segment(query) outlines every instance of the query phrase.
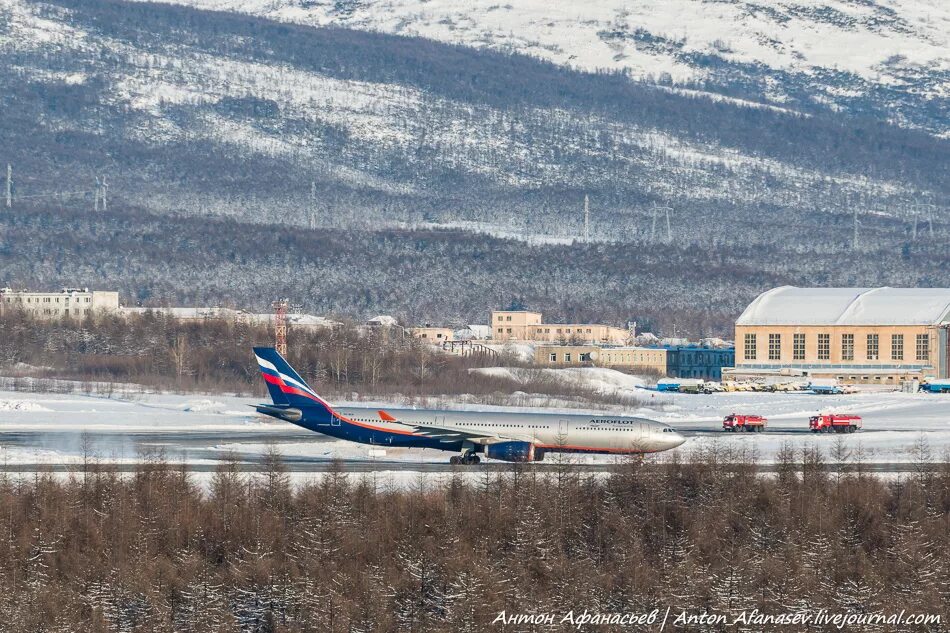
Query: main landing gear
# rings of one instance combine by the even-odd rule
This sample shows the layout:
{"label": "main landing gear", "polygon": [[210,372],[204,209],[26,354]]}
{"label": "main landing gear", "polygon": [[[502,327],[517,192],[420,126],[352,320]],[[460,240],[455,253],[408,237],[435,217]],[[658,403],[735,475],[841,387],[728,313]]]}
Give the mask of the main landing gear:
{"label": "main landing gear", "polygon": [[474,465],[480,463],[480,457],[472,452],[468,452],[460,456],[452,456],[450,459],[450,464],[455,465]]}

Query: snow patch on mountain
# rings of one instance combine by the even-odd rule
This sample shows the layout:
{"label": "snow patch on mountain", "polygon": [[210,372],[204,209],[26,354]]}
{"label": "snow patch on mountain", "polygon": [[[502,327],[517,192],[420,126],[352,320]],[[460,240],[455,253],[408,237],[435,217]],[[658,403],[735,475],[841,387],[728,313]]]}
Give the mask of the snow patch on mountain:
{"label": "snow patch on mountain", "polygon": [[[309,26],[339,26],[394,34],[419,36],[451,43],[522,53],[586,71],[620,70],[635,78],[700,83],[743,72],[789,73],[814,82],[813,93],[831,88],[828,98],[835,106],[834,89],[850,97],[867,97],[878,86],[930,100],[950,95],[950,4],[939,0],[882,0],[856,3],[845,0],[786,0],[776,3],[753,0],[644,0],[633,4],[616,0],[593,0],[581,3],[551,3],[538,0],[473,0],[461,4],[452,0],[251,0],[171,0],[199,8],[242,12]],[[788,100],[790,88],[772,76],[763,76],[765,97],[779,104]]]}

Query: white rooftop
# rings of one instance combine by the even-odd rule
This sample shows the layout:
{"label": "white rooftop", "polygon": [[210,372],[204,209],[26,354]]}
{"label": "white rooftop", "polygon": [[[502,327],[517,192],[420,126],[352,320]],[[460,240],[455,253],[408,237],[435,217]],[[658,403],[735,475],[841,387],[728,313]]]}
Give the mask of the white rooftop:
{"label": "white rooftop", "polygon": [[762,293],[747,307],[737,321],[737,325],[933,325],[950,320],[950,288],[805,288],[782,286]]}

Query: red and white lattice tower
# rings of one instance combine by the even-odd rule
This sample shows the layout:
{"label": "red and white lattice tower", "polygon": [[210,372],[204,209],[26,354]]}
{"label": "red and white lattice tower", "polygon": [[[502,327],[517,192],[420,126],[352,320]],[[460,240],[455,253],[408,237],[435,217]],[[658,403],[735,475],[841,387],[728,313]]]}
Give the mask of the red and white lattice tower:
{"label": "red and white lattice tower", "polygon": [[287,299],[273,301],[272,306],[274,312],[275,334],[275,347],[279,354],[285,357],[287,356],[287,313],[289,302]]}

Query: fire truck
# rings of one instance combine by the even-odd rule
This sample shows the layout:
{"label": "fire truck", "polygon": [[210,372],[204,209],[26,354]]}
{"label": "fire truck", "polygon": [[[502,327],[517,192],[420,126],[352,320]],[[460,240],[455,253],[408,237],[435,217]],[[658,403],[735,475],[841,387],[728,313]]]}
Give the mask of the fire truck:
{"label": "fire truck", "polygon": [[761,416],[755,415],[746,415],[733,413],[725,417],[723,421],[723,430],[734,432],[763,432],[767,423],[767,419]]}
{"label": "fire truck", "polygon": [[814,433],[828,433],[832,432],[841,433],[854,433],[863,426],[862,417],[855,415],[831,414],[822,414],[813,416],[809,420],[809,429]]}

